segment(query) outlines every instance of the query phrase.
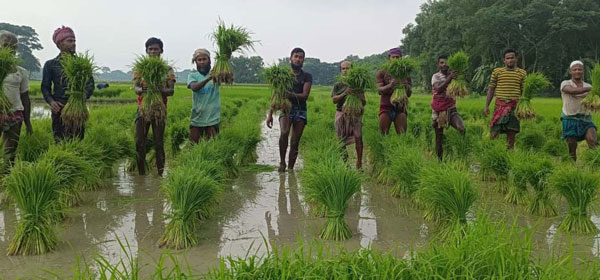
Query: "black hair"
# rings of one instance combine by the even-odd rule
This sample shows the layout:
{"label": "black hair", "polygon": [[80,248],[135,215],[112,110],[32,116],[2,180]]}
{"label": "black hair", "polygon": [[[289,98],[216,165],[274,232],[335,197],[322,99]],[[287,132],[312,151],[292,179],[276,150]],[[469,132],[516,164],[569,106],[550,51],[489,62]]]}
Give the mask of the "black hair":
{"label": "black hair", "polygon": [[517,51],[515,49],[511,48],[508,48],[504,50],[503,53],[503,59],[506,55],[506,54],[510,53],[514,53],[516,57],[517,55]]}
{"label": "black hair", "polygon": [[163,44],[162,40],[159,39],[154,37],[152,37],[148,39],[147,40],[145,43],[145,47],[147,50],[149,46],[156,44],[158,44],[162,52],[163,48]]}
{"label": "black hair", "polygon": [[304,54],[305,56],[305,51],[301,48],[298,47],[294,48],[291,52],[290,57],[294,56],[292,55],[296,53],[300,53],[300,52]]}
{"label": "black hair", "polygon": [[448,59],[448,55],[446,54],[442,54],[438,56],[438,61],[441,59]]}

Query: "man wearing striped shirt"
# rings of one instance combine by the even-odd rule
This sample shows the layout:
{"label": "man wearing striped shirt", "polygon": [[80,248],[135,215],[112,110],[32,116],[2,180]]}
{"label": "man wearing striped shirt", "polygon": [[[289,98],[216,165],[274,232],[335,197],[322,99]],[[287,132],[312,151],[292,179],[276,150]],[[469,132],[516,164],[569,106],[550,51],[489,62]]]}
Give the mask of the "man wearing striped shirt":
{"label": "man wearing striped shirt", "polygon": [[484,113],[487,117],[489,113],[489,106],[495,95],[496,98],[494,112],[490,123],[491,131],[491,138],[496,139],[500,133],[506,133],[507,137],[507,145],[508,149],[513,149],[516,135],[520,130],[520,124],[514,113],[518,102],[522,94],[524,82],[526,75],[526,71],[517,67],[517,55],[515,49],[506,49],[503,56],[504,67],[495,68],[492,73]]}

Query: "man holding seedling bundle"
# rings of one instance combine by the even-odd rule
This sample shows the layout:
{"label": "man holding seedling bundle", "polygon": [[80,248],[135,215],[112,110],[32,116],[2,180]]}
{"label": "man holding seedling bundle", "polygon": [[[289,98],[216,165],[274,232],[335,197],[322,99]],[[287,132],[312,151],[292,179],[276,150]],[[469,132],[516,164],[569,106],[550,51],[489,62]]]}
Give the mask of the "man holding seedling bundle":
{"label": "man holding seedling bundle", "polygon": [[500,133],[506,133],[507,137],[507,145],[508,149],[513,149],[516,135],[520,130],[520,123],[518,119],[515,115],[515,111],[518,102],[522,94],[527,71],[517,67],[517,52],[513,49],[506,49],[503,54],[504,67],[495,68],[492,73],[491,80],[484,110],[484,116],[489,115],[489,106],[495,95],[496,98],[495,107],[490,125],[491,129],[491,138],[496,139]]}
{"label": "man holding seedling bundle", "polygon": [[[293,92],[289,92],[285,95],[290,101],[292,105],[291,111],[287,114],[281,114],[279,118],[280,126],[280,137],[279,141],[280,161],[279,172],[283,172],[287,168],[293,170],[298,154],[298,147],[304,128],[307,123],[307,107],[306,102],[309,96],[312,84],[312,75],[302,70],[305,54],[304,50],[300,48],[295,48],[291,51],[290,60],[291,67],[296,78],[296,82],[293,87]],[[285,164],[285,157],[287,152],[290,130],[292,131],[292,135],[291,139],[288,165]],[[270,109],[267,119],[267,125],[270,129],[273,124],[273,110]]]}
{"label": "man holding seedling bundle", "polygon": [[456,108],[456,100],[450,96],[446,96],[446,90],[451,81],[457,77],[457,72],[450,72],[449,66],[447,65],[448,55],[440,55],[438,58],[438,67],[439,71],[432,76],[433,99],[431,103],[432,113],[432,125],[435,131],[436,141],[436,152],[439,162],[441,162],[443,158],[443,130],[450,125],[459,131],[463,135],[466,133],[462,119]]}
{"label": "man holding seedling bundle", "polygon": [[220,101],[219,86],[213,82],[213,76],[211,70],[211,63],[209,50],[204,49],[197,49],[193,55],[193,61],[196,65],[196,70],[188,75],[187,87],[193,91],[193,98],[192,115],[190,119],[190,138],[192,142],[197,143],[201,137],[208,140],[217,135],[219,130],[220,116]]}
{"label": "man holding seedling bundle", "polygon": [[[380,132],[384,134],[388,134],[392,123],[394,123],[395,129],[398,134],[404,133],[407,128],[407,109],[406,104],[398,105],[391,102],[391,97],[397,87],[402,86],[406,87],[406,93],[407,97],[410,97],[412,93],[411,88],[411,82],[410,78],[400,81],[393,79],[391,75],[384,70],[380,70],[377,74],[376,79],[377,86],[380,97],[379,124]],[[401,48],[393,48],[388,51],[388,60],[395,59],[401,59],[403,55]]]}
{"label": "man holding seedling bundle", "polygon": [[[50,106],[51,110],[52,126],[55,141],[79,138],[81,141],[84,137],[84,127],[78,130],[74,130],[70,132],[66,131],[62,123],[61,114],[63,108],[67,102],[69,97],[66,93],[68,86],[64,78],[63,69],[61,63],[61,56],[65,54],[75,55],[76,49],[76,41],[74,32],[71,28],[63,26],[63,27],[56,29],[53,35],[53,41],[60,51],[60,54],[55,58],[48,61],[44,64],[42,76],[41,91],[45,100]],[[85,90],[86,98],[91,97],[94,89],[94,81],[92,77],[87,85]]]}
{"label": "man holding seedling bundle", "polygon": [[[6,118],[2,120],[2,126],[0,133],[3,134],[4,158],[2,173],[8,173],[9,167],[13,163],[18,145],[22,123],[24,122],[26,126],[26,130],[28,134],[32,134],[32,126],[30,120],[30,112],[31,105],[29,95],[29,72],[18,65],[13,71],[7,69],[9,74],[4,78],[2,84],[2,92],[10,102],[10,113]],[[18,40],[16,35],[10,32],[4,31],[0,31],[0,48],[9,50],[13,57],[15,55],[18,47]]]}
{"label": "man holding seedling bundle", "polygon": [[574,161],[576,161],[576,151],[578,141],[586,140],[590,149],[596,148],[597,142],[597,138],[596,127],[592,121],[592,115],[582,107],[581,102],[590,92],[592,88],[590,84],[583,81],[584,73],[584,64],[580,61],[574,61],[570,64],[569,71],[571,79],[562,82],[560,86],[563,105],[561,114],[562,128],[562,139],[566,139],[568,144],[569,153]]}
{"label": "man holding seedling bundle", "polygon": [[[136,114],[135,127],[136,148],[137,158],[137,167],[140,175],[144,175],[146,170],[146,142],[150,126],[152,126],[153,134],[153,139],[158,176],[162,176],[164,169],[165,160],[164,143],[164,135],[166,120],[158,120],[154,119],[147,121],[141,116],[140,111],[143,99],[143,95],[147,89],[147,85],[143,82],[136,82],[134,89],[138,97],[138,109]],[[160,57],[163,52],[163,43],[160,39],[152,37],[145,42],[146,54],[150,56]],[[170,67],[168,77],[163,88],[161,90],[163,101],[166,107],[168,101],[167,97],[174,95],[174,86],[176,81],[173,69]]]}
{"label": "man holding seedling bundle", "polygon": [[[362,169],[362,154],[363,150],[362,135],[362,117],[355,119],[345,115],[343,111],[344,104],[348,95],[355,94],[351,88],[346,83],[338,82],[334,86],[332,92],[332,100],[335,105],[336,103],[335,126],[336,133],[340,140],[344,141],[345,145],[350,145],[355,143],[357,156],[356,169]],[[348,61],[343,61],[340,65],[340,70],[342,75],[346,75],[352,64]],[[363,106],[366,104],[366,100],[364,92],[359,92],[357,95]],[[344,149],[344,154],[347,159],[348,155],[346,149]]]}

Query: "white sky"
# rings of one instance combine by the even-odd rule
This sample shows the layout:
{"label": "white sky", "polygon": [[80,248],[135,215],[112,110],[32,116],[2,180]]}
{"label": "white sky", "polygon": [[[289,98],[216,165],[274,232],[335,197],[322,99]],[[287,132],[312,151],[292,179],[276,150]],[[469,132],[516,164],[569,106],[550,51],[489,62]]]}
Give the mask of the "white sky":
{"label": "white sky", "polygon": [[44,50],[34,53],[42,63],[59,54],[51,39],[53,31],[62,24],[72,27],[76,34],[78,51],[89,50],[95,57],[97,65],[127,71],[137,55],[144,53],[144,42],[149,37],[154,36],[162,39],[165,45],[164,56],[179,70],[192,68],[191,55],[196,48],[203,47],[213,51],[214,47],[209,37],[220,17],[228,24],[242,25],[254,33],[254,39],[261,41],[254,52],[247,55],[261,55],[267,64],[274,62],[277,58],[288,56],[291,49],[297,46],[302,47],[309,57],[316,57],[327,62],[337,62],[351,54],[361,57],[377,53],[399,45],[402,38],[402,29],[415,18],[420,6],[426,0],[306,0],[302,1],[280,0],[257,0],[253,1],[231,0],[196,1],[182,0],[163,1],[157,0],[134,1],[124,0],[20,0],[3,3],[0,13],[0,22],[31,26],[37,31]]}

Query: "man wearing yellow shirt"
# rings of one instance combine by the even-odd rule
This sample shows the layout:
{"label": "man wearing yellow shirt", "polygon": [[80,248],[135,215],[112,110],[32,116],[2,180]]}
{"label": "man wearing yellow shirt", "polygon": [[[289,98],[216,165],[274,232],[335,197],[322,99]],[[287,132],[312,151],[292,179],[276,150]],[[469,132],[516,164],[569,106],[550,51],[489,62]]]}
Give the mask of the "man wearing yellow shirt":
{"label": "man wearing yellow shirt", "polygon": [[504,67],[495,68],[492,73],[484,111],[485,116],[489,115],[489,106],[494,96],[496,97],[495,106],[490,125],[491,131],[491,138],[496,139],[500,133],[506,133],[507,137],[507,145],[508,149],[513,149],[516,135],[520,130],[520,123],[514,113],[517,104],[522,94],[524,82],[526,75],[526,71],[517,67],[517,52],[513,49],[508,49],[504,51],[503,57]]}

